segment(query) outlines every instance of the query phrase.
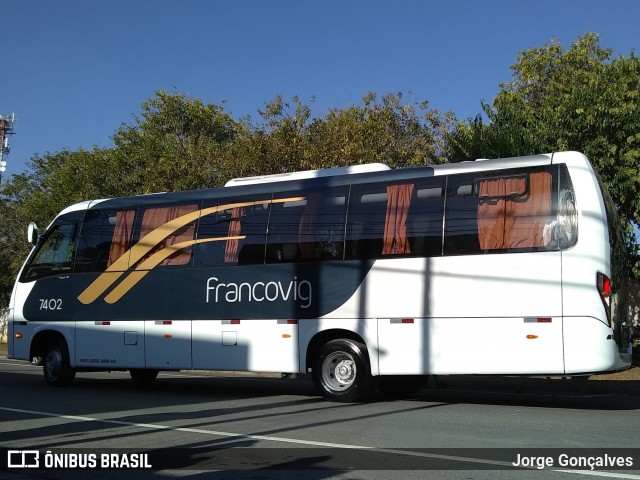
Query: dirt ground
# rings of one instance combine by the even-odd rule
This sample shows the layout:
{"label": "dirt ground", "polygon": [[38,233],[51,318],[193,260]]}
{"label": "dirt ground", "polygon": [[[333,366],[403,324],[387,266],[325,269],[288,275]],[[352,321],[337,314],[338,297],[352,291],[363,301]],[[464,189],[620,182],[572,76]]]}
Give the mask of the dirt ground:
{"label": "dirt ground", "polygon": [[634,363],[630,369],[624,371],[611,374],[603,375],[594,375],[588,378],[590,380],[595,380],[618,381],[640,381],[640,361],[635,359]]}

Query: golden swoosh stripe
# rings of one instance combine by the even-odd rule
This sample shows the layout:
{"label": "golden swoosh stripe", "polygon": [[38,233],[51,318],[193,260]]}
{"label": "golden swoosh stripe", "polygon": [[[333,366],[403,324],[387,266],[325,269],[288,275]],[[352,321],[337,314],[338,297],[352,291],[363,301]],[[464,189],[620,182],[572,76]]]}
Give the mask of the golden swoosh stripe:
{"label": "golden swoosh stripe", "polygon": [[176,231],[199,218],[225,210],[242,207],[265,204],[291,202],[304,200],[306,197],[291,197],[282,199],[245,202],[226,204],[195,211],[176,218],[156,228],[140,240],[112,264],[77,297],[80,302],[84,304],[92,303],[111,287],[128,269],[130,265],[134,265],[166,238]]}
{"label": "golden swoosh stripe", "polygon": [[118,301],[132,288],[154,268],[175,253],[185,248],[195,245],[217,241],[236,240],[240,240],[246,238],[246,236],[241,236],[221,237],[187,241],[175,244],[165,248],[155,253],[145,260],[132,272],[105,297],[105,302],[112,304]]}

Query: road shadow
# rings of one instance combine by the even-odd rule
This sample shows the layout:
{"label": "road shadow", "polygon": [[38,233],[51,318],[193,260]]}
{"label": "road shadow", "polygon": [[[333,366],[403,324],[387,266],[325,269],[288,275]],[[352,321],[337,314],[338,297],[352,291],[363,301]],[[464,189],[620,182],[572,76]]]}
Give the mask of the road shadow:
{"label": "road shadow", "polygon": [[487,404],[550,407],[580,409],[619,410],[633,410],[640,409],[640,381],[630,380],[629,381],[577,378],[532,378],[468,375],[442,376],[430,380],[428,388],[421,391],[417,397],[430,401],[457,403]]}

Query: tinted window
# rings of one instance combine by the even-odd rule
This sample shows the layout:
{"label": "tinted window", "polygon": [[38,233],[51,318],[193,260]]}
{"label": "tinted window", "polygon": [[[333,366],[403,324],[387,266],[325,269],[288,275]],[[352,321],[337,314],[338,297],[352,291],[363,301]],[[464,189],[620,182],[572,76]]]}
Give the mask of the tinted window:
{"label": "tinted window", "polygon": [[272,263],[283,262],[329,260],[342,260],[343,256],[345,222],[348,186],[328,189],[284,192],[275,195],[271,209],[267,242],[267,261]]}
{"label": "tinted window", "polygon": [[193,254],[193,247],[195,240],[196,224],[200,214],[198,204],[191,203],[140,209],[136,221],[136,229],[134,233],[133,247],[129,261],[131,266],[137,265],[138,269],[151,269],[157,266],[185,266],[190,264]]}
{"label": "tinted window", "polygon": [[450,176],[448,180],[444,235],[444,254],[469,253],[475,253],[481,251],[478,236],[478,219],[477,215],[479,200],[473,193],[474,177],[463,175],[465,176]]}
{"label": "tinted window", "polygon": [[28,281],[47,276],[70,272],[73,270],[74,252],[74,245],[79,222],[59,218],[54,224],[43,236],[34,254],[25,268],[22,278],[22,280]]}
{"label": "tinted window", "polygon": [[264,259],[266,236],[266,228],[269,216],[271,195],[249,196],[233,199],[226,199],[219,201],[205,201],[201,218],[198,226],[197,241],[194,266],[215,266],[253,264],[264,264]]}
{"label": "tinted window", "polygon": [[556,209],[557,184],[549,169],[520,169],[511,171],[488,172],[452,176],[448,179],[444,236],[444,254],[465,254],[507,251],[526,251],[552,249],[558,248],[551,238],[557,220]]}
{"label": "tinted window", "polygon": [[356,259],[379,258],[394,256],[427,256],[442,255],[442,220],[444,197],[444,178],[431,178],[402,183],[383,183],[363,185],[354,185],[351,192],[347,227],[346,258]]}
{"label": "tinted window", "polygon": [[[112,265],[129,251],[131,240],[135,210],[124,210],[120,211],[103,209],[104,210],[90,210],[86,213],[78,241],[78,250],[75,268],[75,272],[101,272]],[[128,259],[121,259],[124,264],[120,269],[126,269],[128,265]]]}

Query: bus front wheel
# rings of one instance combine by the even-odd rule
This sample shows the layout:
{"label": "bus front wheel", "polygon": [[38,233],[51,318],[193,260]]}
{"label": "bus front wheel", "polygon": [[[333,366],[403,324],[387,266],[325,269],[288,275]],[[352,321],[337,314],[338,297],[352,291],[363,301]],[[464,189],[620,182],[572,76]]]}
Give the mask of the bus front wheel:
{"label": "bus front wheel", "polygon": [[317,389],[327,400],[339,402],[353,402],[364,400],[371,392],[374,386],[367,354],[365,346],[358,342],[347,339],[336,339],[328,342],[321,346],[317,354],[313,367],[313,379]]}
{"label": "bus front wheel", "polygon": [[59,341],[52,344],[47,351],[43,363],[43,371],[46,382],[51,385],[58,386],[65,386],[71,384],[74,378],[76,373],[74,369],[70,367],[69,355],[66,345],[63,341]]}

